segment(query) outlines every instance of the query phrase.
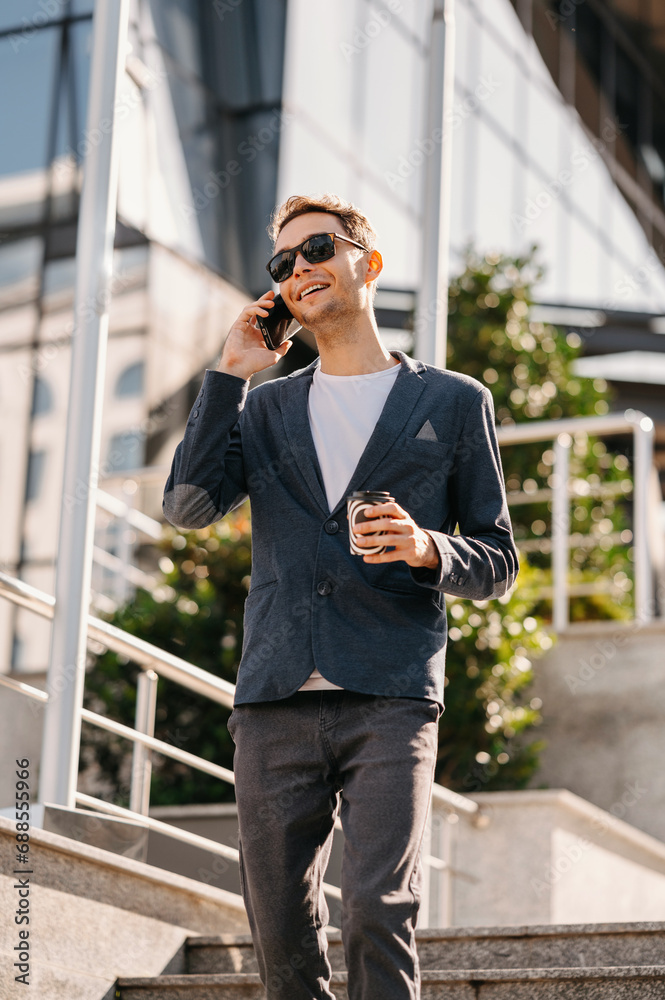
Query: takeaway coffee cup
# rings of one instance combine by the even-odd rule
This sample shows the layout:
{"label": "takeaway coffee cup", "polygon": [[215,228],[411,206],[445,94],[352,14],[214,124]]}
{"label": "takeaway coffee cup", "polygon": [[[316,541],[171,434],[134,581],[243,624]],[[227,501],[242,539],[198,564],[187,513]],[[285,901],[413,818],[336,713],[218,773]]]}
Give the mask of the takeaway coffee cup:
{"label": "takeaway coffee cup", "polygon": [[[354,534],[356,526],[360,523],[372,519],[366,515],[366,511],[373,506],[395,500],[388,492],[364,491],[351,493],[347,498],[347,509],[349,528],[350,550],[352,554],[360,555],[371,554],[380,554],[386,551],[387,547],[381,545],[362,547],[357,546],[354,541]],[[383,531],[371,532],[372,535],[383,535]]]}

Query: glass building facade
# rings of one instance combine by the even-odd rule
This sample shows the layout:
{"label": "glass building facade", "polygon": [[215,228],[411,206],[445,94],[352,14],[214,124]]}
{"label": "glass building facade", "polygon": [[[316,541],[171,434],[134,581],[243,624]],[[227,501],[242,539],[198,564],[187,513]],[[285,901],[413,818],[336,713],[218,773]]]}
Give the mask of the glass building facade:
{"label": "glass building facade", "polygon": [[[665,276],[659,259],[642,281],[626,281],[641,266],[653,262],[652,239],[660,212],[660,194],[647,185],[638,203],[628,200],[629,179],[647,170],[632,148],[637,106],[627,107],[615,79],[615,98],[604,100],[585,63],[586,37],[577,41],[571,18],[547,21],[547,8],[538,0],[518,3],[519,12],[506,0],[457,0],[455,93],[452,122],[453,163],[451,240],[454,267],[467,243],[518,253],[537,242],[548,273],[538,295],[545,301],[598,307],[612,303],[655,312],[665,309]],[[361,0],[343,5],[322,39],[306,14],[305,0],[294,0],[289,6],[284,105],[294,118],[283,138],[279,197],[294,190],[337,189],[365,207],[380,234],[386,260],[385,285],[396,288],[419,288],[423,166],[427,153],[424,107],[431,5],[399,3],[376,5]],[[310,80],[306,63],[295,54],[316,44],[330,71],[325,80]],[[591,19],[591,8],[602,6],[612,21],[614,16],[607,4],[570,2],[563,4]]]}
{"label": "glass building facade", "polygon": [[[286,3],[248,0],[241,4],[195,0],[131,0],[128,54],[116,114],[121,156],[100,468],[102,488],[158,517],[163,474],[134,476],[173,452],[205,366],[214,363],[226,331],[254,289],[264,289],[263,267],[270,245],[264,229],[275,199],[281,130],[281,89]],[[86,123],[91,51],[93,0],[11,0],[0,9],[0,131],[0,401],[0,507],[3,519],[0,547],[1,568],[52,594],[53,590],[68,393],[75,273],[76,230],[84,155],[97,136]],[[0,601],[0,670],[38,671],[46,668],[50,625]],[[95,608],[109,610],[119,588],[106,555],[123,558],[142,540],[134,534],[128,541],[108,513],[98,512],[97,559],[93,579]]]}

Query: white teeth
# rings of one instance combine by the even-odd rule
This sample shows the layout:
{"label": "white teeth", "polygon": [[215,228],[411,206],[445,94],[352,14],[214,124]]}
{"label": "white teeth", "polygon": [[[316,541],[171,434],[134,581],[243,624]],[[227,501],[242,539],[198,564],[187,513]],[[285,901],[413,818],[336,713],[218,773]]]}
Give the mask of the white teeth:
{"label": "white teeth", "polygon": [[323,288],[328,287],[323,284],[315,284],[317,285],[310,286],[305,290],[301,293],[300,297],[301,299],[311,292]]}

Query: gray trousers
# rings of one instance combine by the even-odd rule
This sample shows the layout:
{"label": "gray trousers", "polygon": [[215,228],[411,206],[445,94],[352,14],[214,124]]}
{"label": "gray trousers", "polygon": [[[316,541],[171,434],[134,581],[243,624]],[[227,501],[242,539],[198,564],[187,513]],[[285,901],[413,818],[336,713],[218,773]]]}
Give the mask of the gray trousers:
{"label": "gray trousers", "polygon": [[329,914],[321,886],[331,850],[334,816],[340,799],[344,841],[342,869],[342,934],[349,979],[349,1000],[416,1000],[420,995],[420,979],[414,932],[420,897],[420,850],[429,804],[437,747],[439,705],[428,700],[378,697],[345,691],[299,692],[285,700],[236,706],[228,725],[236,747],[234,763],[239,823],[241,884],[259,965],[268,1000],[332,1000],[325,930]]}

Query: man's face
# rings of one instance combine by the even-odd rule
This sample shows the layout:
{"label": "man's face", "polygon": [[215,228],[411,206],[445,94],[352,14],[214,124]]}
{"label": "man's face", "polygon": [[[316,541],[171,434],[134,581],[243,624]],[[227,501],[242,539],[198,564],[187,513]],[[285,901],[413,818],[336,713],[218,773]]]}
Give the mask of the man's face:
{"label": "man's face", "polygon": [[[293,274],[280,284],[280,292],[288,308],[303,326],[315,333],[332,322],[339,321],[362,309],[370,293],[366,283],[369,255],[341,240],[335,243],[335,255],[327,261],[314,264],[308,263],[300,251],[296,255]],[[339,218],[331,213],[314,212],[295,217],[282,228],[275,246],[275,253],[297,246],[311,236],[321,233],[337,233],[343,236],[347,235]]]}

